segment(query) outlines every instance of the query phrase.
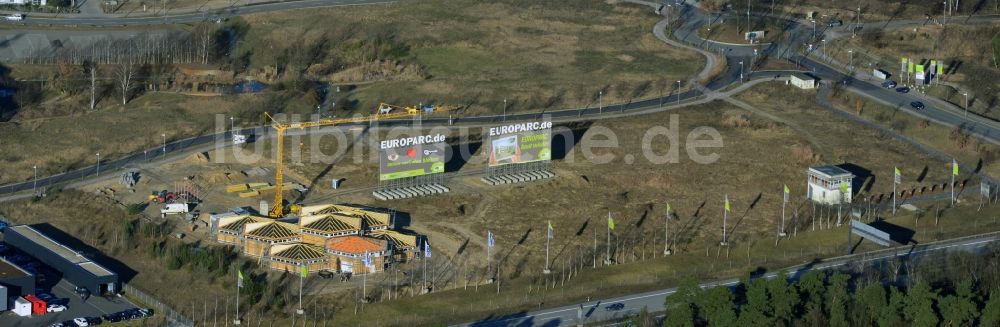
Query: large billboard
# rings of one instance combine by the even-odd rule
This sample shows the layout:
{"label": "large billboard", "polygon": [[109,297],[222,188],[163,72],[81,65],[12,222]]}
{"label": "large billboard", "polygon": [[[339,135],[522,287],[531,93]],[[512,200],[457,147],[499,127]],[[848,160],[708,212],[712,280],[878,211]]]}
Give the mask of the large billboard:
{"label": "large billboard", "polygon": [[488,163],[490,167],[511,164],[515,164],[551,160],[551,132],[552,122],[546,121],[516,123],[492,127],[488,131],[489,159]]}
{"label": "large billboard", "polygon": [[446,137],[442,134],[405,137],[380,141],[380,161],[379,180],[384,181],[441,173],[445,170],[445,163]]}

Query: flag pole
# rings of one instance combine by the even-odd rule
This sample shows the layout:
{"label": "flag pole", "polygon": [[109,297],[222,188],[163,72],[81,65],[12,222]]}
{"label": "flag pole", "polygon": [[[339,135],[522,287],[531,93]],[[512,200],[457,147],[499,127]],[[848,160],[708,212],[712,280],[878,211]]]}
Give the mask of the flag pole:
{"label": "flag pole", "polygon": [[306,269],[308,269],[304,266],[304,262],[303,261],[303,266],[300,266],[300,287],[298,299],[299,301],[297,312],[297,314],[301,315],[304,314],[304,310],[302,306],[303,283],[304,280],[302,271],[301,270]]}
{"label": "flag pole", "polygon": [[667,205],[667,211],[665,217],[665,233],[664,237],[665,241],[663,254],[666,256],[667,255],[671,255],[672,253],[669,246],[669,222],[671,215],[669,202]]}
{"label": "flag pole", "polygon": [[547,229],[546,244],[546,248],[545,267],[543,271],[544,274],[548,274],[551,273],[549,259],[550,261],[549,255],[549,251],[550,241],[552,237],[553,233],[551,222],[550,220],[548,223]]}
{"label": "flag pole", "polygon": [[236,313],[233,323],[235,325],[240,325],[241,322],[239,314],[239,305],[240,293],[240,289],[242,286],[242,278],[241,273],[238,269],[237,284],[237,288],[236,305],[235,309]]}
{"label": "flag pole", "polygon": [[958,173],[958,168],[957,163],[958,162],[953,159],[953,171],[951,183],[951,203],[953,207],[955,203],[955,177]]}
{"label": "flag pole", "polygon": [[719,245],[726,246],[727,244],[726,240],[727,240],[726,234],[727,230],[728,207],[729,206],[728,199],[728,194],[726,194],[725,197],[724,215],[723,228],[723,237],[722,241]]}
{"label": "flag pole", "polygon": [[[607,265],[611,263],[610,249],[611,245],[610,241],[610,224],[608,224],[607,227],[607,238],[606,257],[605,264]],[[608,216],[608,222],[612,221],[611,220],[611,213],[609,209]]]}

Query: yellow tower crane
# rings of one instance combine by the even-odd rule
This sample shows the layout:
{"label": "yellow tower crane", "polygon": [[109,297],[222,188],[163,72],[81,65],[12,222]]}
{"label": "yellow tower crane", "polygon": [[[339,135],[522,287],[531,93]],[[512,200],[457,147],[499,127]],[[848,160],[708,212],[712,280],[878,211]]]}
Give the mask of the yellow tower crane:
{"label": "yellow tower crane", "polygon": [[420,110],[405,110],[416,107],[404,108],[401,110],[390,110],[401,107],[391,106],[389,110],[382,110],[389,105],[380,104],[378,113],[367,116],[347,118],[324,119],[308,122],[301,122],[285,123],[279,122],[268,113],[265,112],[265,116],[273,123],[271,125],[277,134],[276,144],[277,148],[276,162],[275,185],[274,190],[275,194],[273,206],[268,212],[268,216],[275,218],[280,218],[284,216],[283,195],[283,173],[284,139],[285,131],[289,129],[303,129],[311,127],[339,125],[343,124],[363,122],[369,122],[381,120],[412,117],[420,114]]}

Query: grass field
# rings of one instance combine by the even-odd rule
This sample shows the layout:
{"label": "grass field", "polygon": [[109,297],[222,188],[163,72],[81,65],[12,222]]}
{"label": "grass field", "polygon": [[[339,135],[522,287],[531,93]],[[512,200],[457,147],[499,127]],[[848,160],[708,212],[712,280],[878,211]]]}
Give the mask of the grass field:
{"label": "grass field", "polygon": [[[242,52],[249,54],[250,67],[257,68],[281,62],[283,48],[326,42],[331,46],[320,50],[307,72],[319,79],[343,83],[366,83],[341,96],[347,109],[370,113],[379,101],[397,104],[438,103],[467,107],[461,114],[501,113],[505,98],[508,112],[561,108],[596,104],[599,91],[603,90],[605,104],[667,92],[673,81],[690,76],[702,66],[703,60],[696,53],[669,47],[652,37],[651,28],[658,19],[648,9],[626,4],[613,4],[592,0],[567,3],[554,1],[496,1],[486,3],[468,0],[455,1],[414,1],[388,5],[296,11],[244,17],[249,29],[240,46]],[[333,69],[345,65],[347,70]]]}
{"label": "grass field", "polygon": [[[379,303],[360,305],[358,277],[348,283],[310,278],[306,297],[307,321],[329,321],[340,326],[383,325],[434,325],[467,321],[645,289],[668,287],[689,274],[705,279],[733,276],[759,266],[771,269],[844,252],[843,228],[831,228],[838,208],[822,208],[814,221],[812,208],[803,201],[805,167],[821,163],[848,163],[872,171],[873,187],[859,196],[887,191],[893,166],[904,168],[904,189],[949,179],[945,165],[898,141],[878,141],[878,133],[844,120],[813,103],[814,93],[775,84],[755,87],[738,98],[761,110],[753,113],[719,102],[641,117],[597,121],[574,127],[584,140],[609,131],[615,133],[620,146],[594,149],[594,155],[614,155],[609,163],[597,163],[584,159],[581,141],[566,158],[552,163],[559,177],[550,181],[505,187],[487,187],[474,176],[453,178],[447,183],[453,190],[449,195],[391,202],[375,201],[366,192],[333,194],[321,181],[305,200],[367,204],[408,213],[403,228],[428,236],[436,254],[428,264],[428,280],[436,291],[428,295],[413,297],[423,279],[420,262],[399,266],[399,270],[367,278],[367,293]],[[192,272],[152,268],[163,264],[134,253],[120,251],[111,253],[139,272],[135,284],[202,318],[202,306],[214,306],[207,298],[231,299],[232,282],[226,278],[201,280]],[[0,205],[0,213],[18,222],[50,222],[100,249],[113,239],[115,208],[72,205],[82,200],[55,199]],[[985,213],[974,214],[978,202],[969,194],[957,209],[947,209],[936,224],[929,210],[938,203],[918,203],[919,213],[902,212],[889,222],[915,230],[918,242],[997,229],[997,206],[988,206]],[[308,180],[323,172],[329,177],[347,177],[346,188],[374,185],[374,164],[354,164],[349,161],[330,164],[288,162],[291,179]],[[665,137],[644,145],[641,139],[652,126],[669,126],[670,114],[677,114],[681,146],[678,163],[653,164],[643,154],[643,148],[662,153],[668,148]],[[701,151],[719,153],[718,162],[703,165],[692,161],[683,148],[687,133],[700,126],[718,130],[725,146]],[[482,285],[487,277],[484,234],[488,230],[496,234],[497,245],[490,264],[500,268],[500,293],[494,284]],[[790,238],[774,245],[780,217],[782,184],[789,184],[794,195],[787,214]],[[662,258],[664,203],[670,201],[677,219],[670,224],[676,256]],[[289,311],[256,311],[269,303],[244,308],[247,320],[290,324]],[[727,193],[734,206],[729,219],[730,248],[720,248],[722,200]],[[544,276],[545,226],[550,220],[555,228],[550,257],[553,274]],[[202,181],[202,167],[190,162],[171,166]],[[610,209],[617,225],[610,244],[606,242],[606,217]],[[289,286],[278,294],[287,305],[297,300],[294,287]],[[180,292],[168,285],[197,284],[200,293]],[[607,267],[600,262],[609,245],[616,264]],[[272,283],[289,284],[287,275],[271,274]],[[482,158],[478,156],[462,170],[482,168]],[[102,221],[85,226],[74,223],[85,216]],[[245,199],[246,203],[226,202],[226,206],[255,205],[256,199]],[[245,167],[237,164],[212,165],[233,169]],[[930,168],[922,178],[915,172],[926,166]],[[192,234],[186,242],[202,239]],[[222,188],[219,183],[202,186]]]}

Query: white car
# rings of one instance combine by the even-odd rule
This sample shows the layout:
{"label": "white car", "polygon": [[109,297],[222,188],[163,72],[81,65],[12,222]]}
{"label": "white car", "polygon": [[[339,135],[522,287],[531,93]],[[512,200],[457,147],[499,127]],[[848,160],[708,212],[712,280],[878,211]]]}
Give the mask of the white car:
{"label": "white car", "polygon": [[52,304],[47,307],[47,312],[61,312],[66,310],[67,308],[66,306],[57,304]]}
{"label": "white car", "polygon": [[82,318],[77,318],[73,319],[73,322],[78,326],[89,326],[89,323],[88,323],[86,318],[84,318],[80,317]]}

